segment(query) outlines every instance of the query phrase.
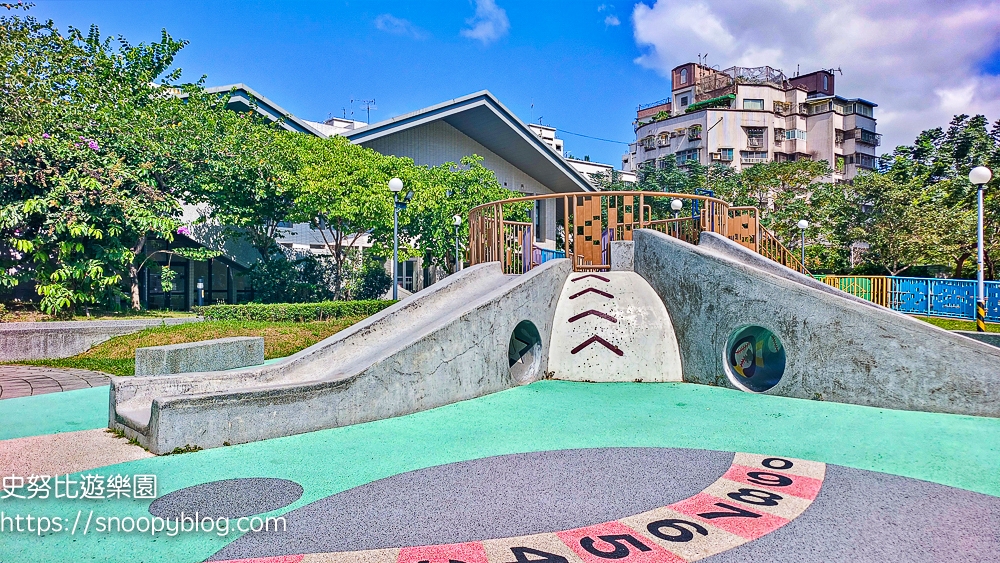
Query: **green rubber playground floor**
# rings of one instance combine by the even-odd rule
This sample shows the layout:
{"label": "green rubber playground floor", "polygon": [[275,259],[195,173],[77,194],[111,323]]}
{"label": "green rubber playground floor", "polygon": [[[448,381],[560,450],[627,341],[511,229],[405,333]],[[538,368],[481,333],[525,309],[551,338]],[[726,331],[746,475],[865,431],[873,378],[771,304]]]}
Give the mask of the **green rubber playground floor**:
{"label": "green rubber playground floor", "polygon": [[[158,480],[158,496],[186,487],[221,479],[274,476],[301,483],[305,493],[298,501],[269,515],[279,515],[340,491],[403,472],[448,463],[510,453],[573,448],[638,446],[693,448],[757,453],[794,457],[895,474],[1000,496],[1000,419],[892,410],[752,394],[702,385],[630,383],[599,384],[545,381],[407,416],[255,443],[134,461],[87,472],[98,474],[154,474]],[[68,553],[74,561],[201,561],[238,537],[235,532],[225,537],[203,533],[152,537],[148,534],[79,533],[36,535],[4,533],[1,561],[57,561]],[[107,387],[0,401],[0,438],[105,427],[107,418]],[[0,499],[0,510],[9,513],[56,515],[73,519],[76,515],[149,517],[147,500],[30,500]]]}

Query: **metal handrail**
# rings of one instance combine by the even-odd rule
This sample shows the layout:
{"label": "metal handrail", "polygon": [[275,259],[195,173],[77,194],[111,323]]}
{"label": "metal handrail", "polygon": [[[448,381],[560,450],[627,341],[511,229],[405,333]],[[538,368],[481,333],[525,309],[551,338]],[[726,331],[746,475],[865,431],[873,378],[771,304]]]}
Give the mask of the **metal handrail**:
{"label": "metal handrail", "polygon": [[[495,261],[500,262],[504,272],[510,274],[525,273],[536,265],[534,221],[504,220],[506,205],[508,218],[525,211],[517,209],[517,204],[553,200],[564,233],[560,248],[578,271],[610,270],[610,242],[614,240],[631,240],[634,229],[649,228],[691,243],[697,243],[701,231],[714,232],[731,239],[775,261],[805,274],[805,267],[773,234],[759,224],[757,209],[752,207],[730,207],[727,202],[712,196],[658,192],[628,191],[602,191],[565,194],[551,194],[513,198],[481,205],[472,209],[469,214],[470,236],[469,259],[472,264]],[[674,217],[668,201],[679,199],[686,202],[682,217]]]}

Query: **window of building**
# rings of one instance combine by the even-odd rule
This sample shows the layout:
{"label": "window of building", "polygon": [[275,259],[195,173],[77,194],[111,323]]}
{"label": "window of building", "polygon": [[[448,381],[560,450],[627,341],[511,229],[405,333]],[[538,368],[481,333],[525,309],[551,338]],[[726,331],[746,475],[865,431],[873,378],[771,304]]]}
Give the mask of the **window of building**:
{"label": "window of building", "polygon": [[785,130],[785,140],[806,140],[807,136],[806,131],[797,129],[790,130]]}
{"label": "window of building", "polygon": [[[686,84],[688,79],[688,73],[687,69],[682,69],[680,72],[680,83],[682,84]],[[686,103],[682,102],[682,105],[686,105]]]}
{"label": "window of building", "polygon": [[871,118],[873,117],[873,109],[871,106],[861,103],[854,103],[849,106],[850,109],[852,109],[853,113]]}
{"label": "window of building", "polygon": [[823,75],[823,89],[824,91],[828,91],[829,87],[829,76],[825,75]]}
{"label": "window of building", "polygon": [[683,106],[687,106],[688,104],[688,96],[682,96],[680,99],[680,105]]}
{"label": "window of building", "polygon": [[700,140],[702,137],[702,125],[694,125],[689,127],[687,132],[688,140]]}
{"label": "window of building", "polygon": [[726,162],[730,162],[733,160],[734,152],[734,148],[721,148],[718,150],[719,156],[719,160]]}
{"label": "window of building", "polygon": [[763,148],[765,145],[764,140],[766,132],[766,128],[754,127],[747,127],[745,129],[747,136],[747,146],[750,148]]}
{"label": "window of building", "polygon": [[699,149],[687,149],[689,150],[678,151],[675,155],[677,165],[683,165],[692,162],[700,162],[699,153]]}
{"label": "window of building", "polygon": [[841,155],[836,155],[835,160],[835,170],[840,173],[843,173],[845,170],[845,157]]}
{"label": "window of building", "polygon": [[764,110],[764,99],[743,99],[743,109],[748,110]]}
{"label": "window of building", "polygon": [[740,151],[741,157],[741,162],[745,164],[767,163],[768,155],[767,151]]}

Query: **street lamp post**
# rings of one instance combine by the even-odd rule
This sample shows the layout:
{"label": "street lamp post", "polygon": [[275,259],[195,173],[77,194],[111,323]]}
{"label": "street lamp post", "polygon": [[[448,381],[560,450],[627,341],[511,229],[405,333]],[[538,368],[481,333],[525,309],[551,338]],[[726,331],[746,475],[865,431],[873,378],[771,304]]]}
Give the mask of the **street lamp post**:
{"label": "street lamp post", "polygon": [[976,327],[978,332],[985,332],[985,316],[986,308],[984,274],[984,219],[983,200],[985,185],[992,179],[992,173],[990,169],[984,166],[979,166],[972,169],[969,174],[970,183],[977,186],[977,290],[976,313]]}
{"label": "street lamp post", "polygon": [[398,269],[399,265],[398,260],[398,216],[400,208],[399,195],[403,188],[403,182],[398,178],[393,178],[388,182],[389,190],[393,193],[394,205],[394,215],[393,222],[394,230],[393,271],[393,288],[392,290],[393,300],[398,300]]}
{"label": "street lamp post", "polygon": [[453,216],[453,224],[455,228],[455,258],[456,264],[455,269],[456,273],[462,269],[462,262],[460,258],[459,232],[462,222],[462,217],[457,214]]}
{"label": "street lamp post", "polygon": [[679,238],[680,232],[680,225],[676,221],[683,206],[683,201],[675,198],[671,201],[670,206],[673,213],[673,217],[675,220],[674,227],[675,231],[675,235]]}
{"label": "street lamp post", "polygon": [[808,221],[804,219],[798,220],[797,226],[801,231],[801,263],[804,270],[805,268],[805,255],[806,251],[805,240],[805,232],[809,225]]}

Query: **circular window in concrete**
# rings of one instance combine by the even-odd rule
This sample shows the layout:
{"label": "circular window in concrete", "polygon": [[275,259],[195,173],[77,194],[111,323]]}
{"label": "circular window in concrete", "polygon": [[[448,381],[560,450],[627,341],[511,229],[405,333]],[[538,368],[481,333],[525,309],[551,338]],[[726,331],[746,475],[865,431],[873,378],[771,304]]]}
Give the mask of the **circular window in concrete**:
{"label": "circular window in concrete", "polygon": [[511,376],[519,383],[525,383],[536,380],[541,363],[542,344],[540,334],[532,322],[524,320],[517,325],[512,333],[509,344],[509,363]]}
{"label": "circular window in concrete", "polygon": [[771,331],[760,326],[752,325],[737,329],[731,335],[726,345],[725,354],[726,371],[731,381],[739,388],[754,392],[764,392],[778,384],[785,370],[786,356],[784,348],[779,338]]}

